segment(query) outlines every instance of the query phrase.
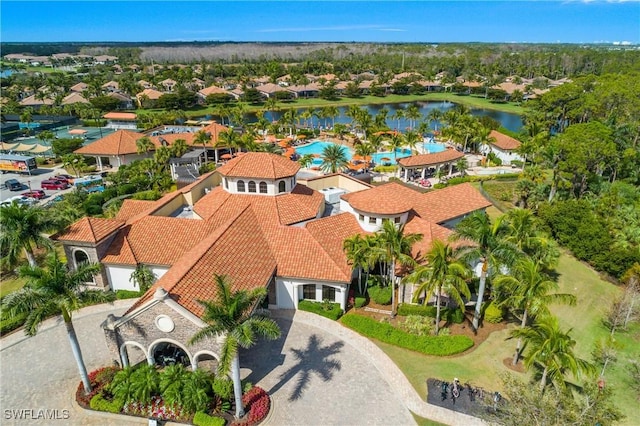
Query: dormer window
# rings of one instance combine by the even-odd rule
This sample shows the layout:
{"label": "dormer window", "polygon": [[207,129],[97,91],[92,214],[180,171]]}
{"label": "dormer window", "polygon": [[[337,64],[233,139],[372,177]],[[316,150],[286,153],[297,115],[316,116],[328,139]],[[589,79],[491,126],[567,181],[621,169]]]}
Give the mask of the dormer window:
{"label": "dormer window", "polygon": [[286,185],[285,181],[280,181],[278,184],[278,192],[281,193],[282,193],[286,191]]}
{"label": "dormer window", "polygon": [[237,188],[238,192],[244,192],[246,191],[245,186],[245,182],[242,180],[238,180],[237,184]]}
{"label": "dormer window", "polygon": [[394,219],[394,223],[396,224],[400,224],[401,222],[401,217],[395,217]]}
{"label": "dormer window", "polygon": [[259,192],[262,194],[267,194],[268,190],[267,191],[267,186],[266,182],[260,182],[259,187]]}
{"label": "dormer window", "polygon": [[248,192],[251,193],[256,193],[256,183],[253,181],[249,181],[248,184]]}

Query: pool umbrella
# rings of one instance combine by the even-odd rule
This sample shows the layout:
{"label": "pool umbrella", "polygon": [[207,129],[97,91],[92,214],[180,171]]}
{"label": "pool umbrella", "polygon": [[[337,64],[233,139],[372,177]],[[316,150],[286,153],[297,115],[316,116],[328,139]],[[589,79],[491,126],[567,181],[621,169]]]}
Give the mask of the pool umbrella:
{"label": "pool umbrella", "polygon": [[232,157],[232,155],[230,154],[224,154],[219,158],[224,159],[231,159]]}
{"label": "pool umbrella", "polygon": [[296,138],[299,139],[306,139],[306,135],[302,134],[301,135],[297,135]]}
{"label": "pool umbrella", "polygon": [[288,140],[284,139],[280,141],[279,140],[278,145],[281,147],[288,147],[290,143],[289,142]]}
{"label": "pool umbrella", "polygon": [[74,129],[67,132],[71,135],[83,135],[89,132],[87,130],[79,129]]}
{"label": "pool umbrella", "polygon": [[383,157],[379,160],[384,161],[391,161],[391,158],[387,157]]}
{"label": "pool umbrella", "polygon": [[363,161],[364,159],[364,157],[360,155],[356,155],[358,154],[352,156],[352,161]]}

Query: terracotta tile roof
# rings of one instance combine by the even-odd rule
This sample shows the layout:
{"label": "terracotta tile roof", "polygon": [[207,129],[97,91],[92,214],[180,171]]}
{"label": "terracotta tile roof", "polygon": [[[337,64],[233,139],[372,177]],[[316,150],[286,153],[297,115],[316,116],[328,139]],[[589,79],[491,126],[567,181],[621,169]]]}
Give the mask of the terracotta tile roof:
{"label": "terracotta tile roof", "polygon": [[298,183],[290,193],[279,195],[275,197],[280,223],[284,225],[288,225],[315,218],[317,215],[321,206],[324,202],[324,196],[320,193]]}
{"label": "terracotta tile roof", "polygon": [[439,239],[445,241],[452,232],[446,228],[424,219],[414,214],[410,214],[409,218],[404,228],[404,233],[406,234],[417,233],[423,235],[422,240],[414,244],[412,248],[412,254],[416,260],[417,259],[425,255],[426,252],[431,249],[431,246],[434,240]]}
{"label": "terracotta tile roof", "polygon": [[454,149],[445,149],[447,150],[437,153],[416,155],[403,158],[398,160],[398,162],[401,166],[410,167],[429,166],[452,162],[464,157],[464,154]]}
{"label": "terracotta tile roof", "polygon": [[139,200],[125,199],[122,205],[115,218],[123,222],[126,222],[133,217],[148,210],[155,205],[154,201]]}
{"label": "terracotta tile roof", "polygon": [[276,267],[276,261],[261,230],[255,212],[248,207],[237,216],[199,242],[193,249],[188,252],[127,312],[130,312],[150,300],[158,287],[164,288],[174,300],[197,316],[201,316],[204,308],[196,301],[216,299],[217,289],[214,283],[214,274],[225,275],[230,279],[233,291],[246,290],[267,286],[274,274]]}
{"label": "terracotta tile roof", "polygon": [[96,243],[117,231],[124,224],[121,220],[88,217],[84,217],[71,225],[64,230],[52,236],[51,239],[62,241],[71,241]]}
{"label": "terracotta tile roof", "polygon": [[398,214],[406,212],[412,208],[413,200],[419,193],[400,184],[393,182],[365,190],[343,195],[341,198],[348,202],[354,209],[362,212],[378,214]]}
{"label": "terracotta tile roof", "polygon": [[68,105],[76,103],[83,103],[87,104],[90,103],[83,95],[78,92],[73,92],[66,96],[65,96],[61,102],[62,105]]}
{"label": "terracotta tile roof", "polygon": [[421,194],[413,208],[423,219],[436,223],[440,223],[487,207],[492,204],[482,196],[482,194],[469,183],[465,183]]}
{"label": "terracotta tile roof", "polygon": [[495,142],[492,142],[491,144],[502,150],[515,150],[521,146],[521,142],[509,136],[499,132],[493,129],[490,133],[490,137],[495,138]]}
{"label": "terracotta tile roof", "polygon": [[195,133],[175,133],[173,134],[166,134],[158,136],[149,136],[150,140],[157,146],[162,146],[161,138],[165,141],[170,145],[174,144],[176,140],[180,139],[184,140],[187,145],[194,145]]}
{"label": "terracotta tile roof", "polygon": [[144,134],[128,130],[119,130],[113,133],[95,141],[76,150],[74,153],[92,155],[117,155],[136,154],[137,152],[136,141],[145,135]]}
{"label": "terracotta tile roof", "polygon": [[128,248],[123,239],[128,239],[128,247],[133,253],[136,259],[142,263],[157,265],[174,265],[182,255],[194,247],[212,230],[208,223],[202,220],[157,216],[146,216],[133,223],[129,224],[119,232],[103,259],[103,263],[128,264],[129,254],[121,249]]}
{"label": "terracotta tile roof", "polygon": [[228,94],[228,91],[216,86],[209,86],[209,87],[199,90],[198,93],[205,97],[211,94]]}
{"label": "terracotta tile roof", "polygon": [[298,171],[300,167],[298,163],[290,160],[280,155],[268,153],[250,152],[246,154],[232,159],[216,170],[224,176],[235,177],[240,177],[262,179],[276,179],[294,176]]}
{"label": "terracotta tile roof", "polygon": [[110,112],[102,116],[106,119],[123,120],[136,120],[137,116],[135,113]]}
{"label": "terracotta tile roof", "polygon": [[337,215],[332,216],[318,220],[308,222],[305,227],[328,254],[336,265],[347,275],[351,273],[351,267],[348,263],[343,248],[343,240],[356,234],[367,234],[362,229],[352,214],[348,213],[342,213]]}
{"label": "terracotta tile roof", "polygon": [[144,89],[141,93],[136,94],[136,98],[140,101],[143,96],[145,96],[150,100],[156,100],[160,98],[164,93],[157,90],[150,88],[146,88],[148,89]]}

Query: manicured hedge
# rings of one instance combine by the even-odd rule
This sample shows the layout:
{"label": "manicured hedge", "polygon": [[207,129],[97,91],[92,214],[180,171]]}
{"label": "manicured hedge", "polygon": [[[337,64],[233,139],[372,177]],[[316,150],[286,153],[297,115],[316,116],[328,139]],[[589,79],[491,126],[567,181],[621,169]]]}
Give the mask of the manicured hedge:
{"label": "manicured hedge", "polygon": [[298,308],[301,310],[311,312],[323,316],[332,320],[336,320],[342,316],[343,312],[338,303],[330,303],[331,309],[326,311],[324,302],[316,302],[305,300],[299,301]]}
{"label": "manicured hedge", "polygon": [[139,291],[125,290],[116,290],[116,299],[120,300],[122,299],[126,299],[137,298],[141,296],[141,292]]}
{"label": "manicured hedge", "polygon": [[344,316],[341,320],[342,324],[367,337],[374,338],[383,342],[429,355],[443,356],[457,354],[465,351],[473,346],[472,339],[466,336],[416,336],[397,329],[389,324],[379,322],[373,319],[355,314],[350,314]]}
{"label": "manicured hedge", "polygon": [[196,412],[196,413],[193,419],[193,424],[197,426],[224,426],[226,422],[225,418],[215,416],[211,416],[203,412]]}
{"label": "manicured hedge", "polygon": [[[436,306],[426,306],[405,304],[401,304],[398,309],[398,315],[404,316],[413,315],[420,315],[435,318],[437,313],[437,309]],[[459,309],[452,309],[444,307],[441,307],[441,313],[440,317],[445,321],[459,324],[464,322],[464,313]]]}
{"label": "manicured hedge", "polygon": [[26,314],[20,314],[13,317],[8,317],[0,320],[0,334],[4,335],[5,334],[15,330],[20,327],[24,324],[26,318]]}
{"label": "manicured hedge", "polygon": [[355,298],[355,302],[354,304],[356,308],[359,308],[365,305],[366,303],[366,298],[364,297],[356,296]]}

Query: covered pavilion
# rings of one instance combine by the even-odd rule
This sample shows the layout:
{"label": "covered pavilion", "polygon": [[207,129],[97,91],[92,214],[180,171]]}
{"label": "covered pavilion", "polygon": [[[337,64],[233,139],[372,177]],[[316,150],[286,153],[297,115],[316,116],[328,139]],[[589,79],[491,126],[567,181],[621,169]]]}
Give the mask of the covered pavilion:
{"label": "covered pavilion", "polygon": [[400,167],[400,176],[405,182],[409,180],[409,174],[419,170],[421,174],[421,178],[425,180],[427,170],[431,168],[440,169],[444,166],[449,166],[448,175],[452,173],[453,166],[457,160],[464,157],[464,154],[454,149],[446,149],[445,151],[434,153],[411,156],[399,159],[398,163]]}

